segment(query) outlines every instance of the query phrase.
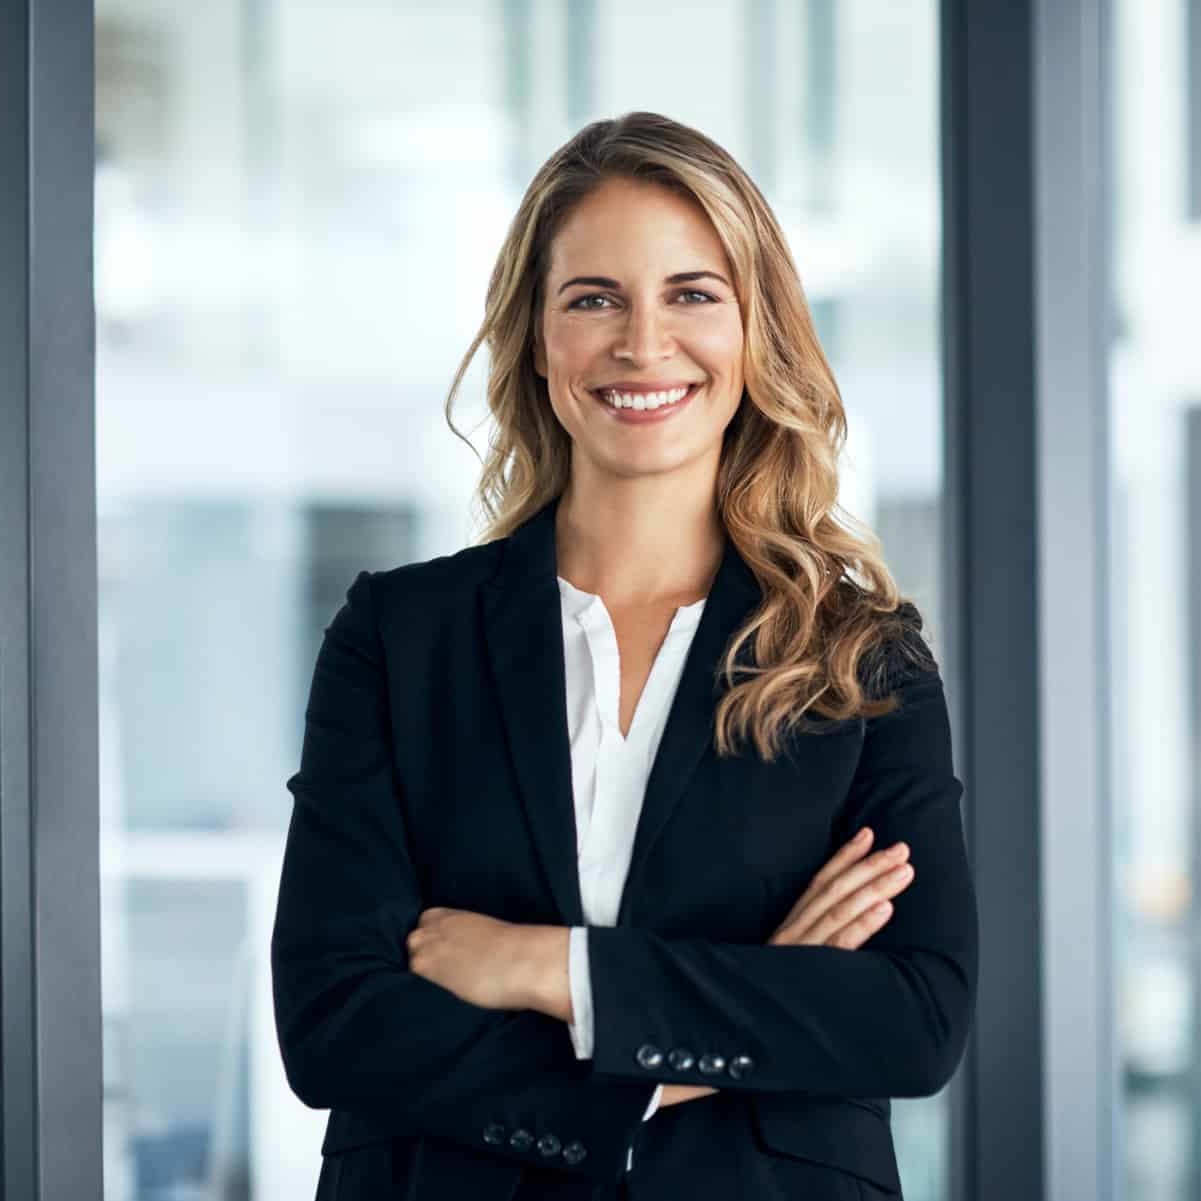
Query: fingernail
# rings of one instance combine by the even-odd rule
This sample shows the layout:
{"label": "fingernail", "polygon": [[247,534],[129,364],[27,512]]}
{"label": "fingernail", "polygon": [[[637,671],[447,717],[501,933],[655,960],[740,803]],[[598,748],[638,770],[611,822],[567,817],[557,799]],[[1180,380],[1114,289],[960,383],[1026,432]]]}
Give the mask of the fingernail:
{"label": "fingernail", "polygon": [[861,844],[865,842],[869,833],[869,828],[864,827],[856,834],[853,840],[854,844]]}

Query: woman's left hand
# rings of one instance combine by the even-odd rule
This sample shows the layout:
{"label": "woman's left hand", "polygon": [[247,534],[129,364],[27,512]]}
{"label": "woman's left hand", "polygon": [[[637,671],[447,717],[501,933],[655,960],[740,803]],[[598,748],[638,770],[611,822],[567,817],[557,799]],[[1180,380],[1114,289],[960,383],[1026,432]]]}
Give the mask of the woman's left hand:
{"label": "woman's left hand", "polygon": [[566,928],[523,925],[500,920],[481,913],[445,907],[434,907],[421,911],[417,925],[406,938],[411,971],[451,991],[463,1000],[484,1008],[507,1009],[533,1008],[544,991],[554,952],[551,937],[561,933],[563,969],[566,969]]}

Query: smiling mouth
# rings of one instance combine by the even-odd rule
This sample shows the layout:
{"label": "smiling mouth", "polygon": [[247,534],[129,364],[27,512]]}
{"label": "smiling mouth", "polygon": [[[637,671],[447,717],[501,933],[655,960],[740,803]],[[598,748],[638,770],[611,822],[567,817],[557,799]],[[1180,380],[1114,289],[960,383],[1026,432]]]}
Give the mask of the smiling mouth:
{"label": "smiling mouth", "polygon": [[684,404],[692,398],[702,385],[700,381],[692,383],[685,389],[676,389],[666,391],[640,394],[636,393],[615,393],[607,389],[598,389],[592,390],[595,397],[609,408],[619,412],[657,412],[674,409]]}

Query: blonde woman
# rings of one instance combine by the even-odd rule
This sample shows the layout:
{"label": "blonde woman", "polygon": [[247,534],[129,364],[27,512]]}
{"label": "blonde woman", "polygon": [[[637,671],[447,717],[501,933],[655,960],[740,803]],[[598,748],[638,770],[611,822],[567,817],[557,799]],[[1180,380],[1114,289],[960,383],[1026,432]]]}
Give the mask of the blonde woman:
{"label": "blonde woman", "polygon": [[957,1069],[971,1022],[977,978],[977,907],[965,849],[942,680],[917,608],[899,594],[873,534],[835,516],[845,414],[779,223],[746,172],[710,138],[659,114],[638,112],[589,125],[552,155],[530,184],[497,257],[481,329],[454,378],[446,416],[472,355],[486,342],[490,355],[487,398],[496,427],[479,484],[485,539],[452,555],[357,575],[326,631],[314,670],[271,948],[276,1022],[289,1084],[307,1105],[329,1109],[318,1201],[531,1201],[535,1198],[847,1201],[901,1196],[890,1126],[890,1098],[935,1094]]}

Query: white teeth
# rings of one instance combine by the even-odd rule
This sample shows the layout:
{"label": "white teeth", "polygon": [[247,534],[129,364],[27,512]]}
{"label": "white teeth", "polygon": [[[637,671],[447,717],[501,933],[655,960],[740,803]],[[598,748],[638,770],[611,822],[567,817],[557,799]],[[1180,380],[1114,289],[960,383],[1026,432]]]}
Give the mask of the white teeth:
{"label": "white teeth", "polygon": [[602,398],[613,407],[624,408],[633,408],[639,410],[656,409],[664,405],[678,402],[688,394],[690,386],[662,392],[644,393],[619,393],[608,390],[601,392]]}

